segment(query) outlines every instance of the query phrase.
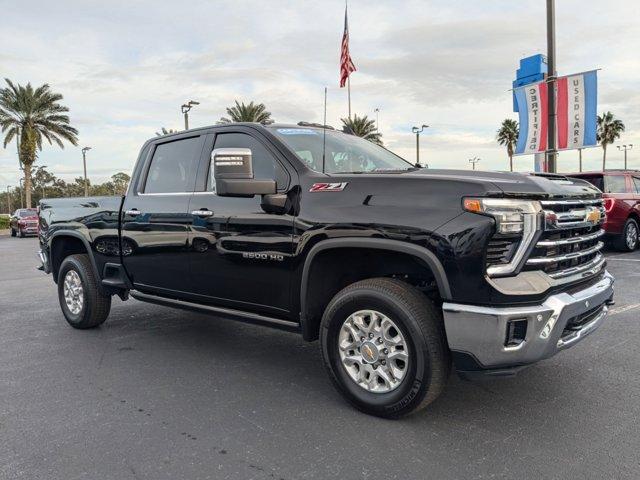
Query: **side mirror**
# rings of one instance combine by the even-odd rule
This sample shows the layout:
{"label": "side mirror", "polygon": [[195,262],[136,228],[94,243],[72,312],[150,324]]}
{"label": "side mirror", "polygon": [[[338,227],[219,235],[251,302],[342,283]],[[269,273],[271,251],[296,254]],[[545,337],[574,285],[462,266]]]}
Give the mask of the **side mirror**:
{"label": "side mirror", "polygon": [[276,194],[276,182],[272,179],[254,179],[251,150],[247,148],[221,148],[213,150],[211,156],[217,196],[244,197],[252,197],[256,195]]}

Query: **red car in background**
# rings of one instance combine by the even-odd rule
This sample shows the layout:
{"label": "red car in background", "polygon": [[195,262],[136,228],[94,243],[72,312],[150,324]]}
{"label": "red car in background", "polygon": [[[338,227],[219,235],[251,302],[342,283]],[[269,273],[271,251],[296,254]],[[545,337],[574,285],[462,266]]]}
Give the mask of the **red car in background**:
{"label": "red car in background", "polygon": [[17,209],[11,217],[10,222],[11,237],[18,235],[23,238],[27,235],[37,235],[38,231],[38,216],[36,208]]}
{"label": "red car in background", "polygon": [[568,176],[585,180],[597,187],[603,192],[607,217],[604,227],[609,239],[617,249],[624,251],[632,251],[639,247],[640,217],[640,171],[634,170],[608,170],[604,172],[586,172],[570,174]]}

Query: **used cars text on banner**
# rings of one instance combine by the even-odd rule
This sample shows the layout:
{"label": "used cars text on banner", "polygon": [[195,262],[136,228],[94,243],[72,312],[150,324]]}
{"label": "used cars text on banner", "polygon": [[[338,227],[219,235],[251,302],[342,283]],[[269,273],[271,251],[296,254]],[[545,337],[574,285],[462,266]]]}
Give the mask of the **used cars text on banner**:
{"label": "used cars text on banner", "polygon": [[[591,71],[583,73],[558,78],[556,82],[557,134],[557,150],[575,149],[597,145],[596,131],[597,127],[597,71]],[[546,81],[515,88],[515,95],[519,111],[520,130],[515,154],[532,154],[544,152],[547,147],[547,130],[548,126],[547,103],[548,88]]]}

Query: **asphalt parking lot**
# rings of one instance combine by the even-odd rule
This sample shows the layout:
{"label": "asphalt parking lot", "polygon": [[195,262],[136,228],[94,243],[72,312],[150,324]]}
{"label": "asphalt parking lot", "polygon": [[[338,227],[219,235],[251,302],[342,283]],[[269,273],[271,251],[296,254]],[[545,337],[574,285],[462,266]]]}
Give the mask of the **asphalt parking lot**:
{"label": "asphalt parking lot", "polygon": [[136,302],[115,300],[109,320],[101,328],[90,331],[73,331],[63,319],[52,279],[35,269],[37,240],[1,237],[0,245],[0,479],[333,479],[577,478],[636,478],[640,477],[640,322],[640,250],[632,254],[609,253],[609,268],[617,278],[616,304],[606,325],[581,344],[522,372],[518,377],[471,383],[452,375],[447,392],[427,410],[397,422],[378,419],[356,412],[334,391],[322,367],[317,343],[307,344],[296,335]]}

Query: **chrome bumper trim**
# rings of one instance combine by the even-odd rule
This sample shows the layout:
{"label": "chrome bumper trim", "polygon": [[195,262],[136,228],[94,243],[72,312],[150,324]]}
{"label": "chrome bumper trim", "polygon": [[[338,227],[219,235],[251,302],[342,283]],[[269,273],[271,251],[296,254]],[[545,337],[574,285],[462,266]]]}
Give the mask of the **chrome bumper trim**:
{"label": "chrome bumper trim", "polygon": [[[613,296],[614,279],[606,270],[602,278],[595,284],[573,293],[565,292],[550,296],[546,301],[539,305],[520,307],[492,307],[447,303],[443,304],[444,321],[449,346],[452,351],[467,353],[474,357],[483,369],[489,369],[530,364],[553,355],[559,351],[574,345],[598,328],[603,322],[607,314],[606,302]],[[507,325],[510,320],[527,320],[527,328],[525,340],[516,347],[505,347]],[[597,315],[578,330],[565,332],[565,328],[570,320],[602,305],[602,309]]]}
{"label": "chrome bumper trim", "polygon": [[597,252],[604,247],[604,243],[599,241],[596,245],[588,249],[582,250],[572,253],[551,257],[536,257],[528,259],[526,263],[528,265],[538,265],[555,263],[580,258]]}
{"label": "chrome bumper trim", "polygon": [[537,242],[536,247],[551,247],[571,244],[583,242],[593,240],[598,238],[604,235],[605,231],[601,229],[596,232],[591,234],[581,236],[571,237],[565,239],[555,240],[544,240]]}

